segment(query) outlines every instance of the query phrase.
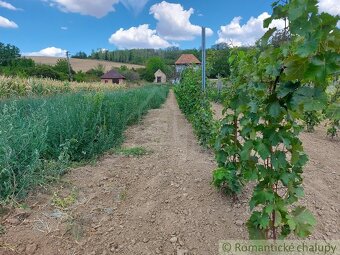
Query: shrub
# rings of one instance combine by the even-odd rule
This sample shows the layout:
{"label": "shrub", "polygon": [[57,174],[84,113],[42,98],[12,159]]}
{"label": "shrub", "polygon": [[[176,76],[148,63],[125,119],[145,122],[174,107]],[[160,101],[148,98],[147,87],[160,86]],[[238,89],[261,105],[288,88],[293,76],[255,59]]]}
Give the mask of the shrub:
{"label": "shrub", "polygon": [[215,123],[209,100],[206,98],[206,94],[201,92],[200,79],[200,72],[196,71],[192,68],[188,68],[183,72],[181,82],[175,89],[176,96],[179,106],[182,111],[193,125],[194,130],[199,139],[201,144],[208,147],[212,145],[215,138]]}

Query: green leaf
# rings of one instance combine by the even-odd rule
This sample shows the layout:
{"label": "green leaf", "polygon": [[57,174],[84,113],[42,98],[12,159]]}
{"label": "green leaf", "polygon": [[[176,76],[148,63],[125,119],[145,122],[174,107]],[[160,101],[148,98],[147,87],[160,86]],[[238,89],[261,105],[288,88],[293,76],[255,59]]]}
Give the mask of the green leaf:
{"label": "green leaf", "polygon": [[263,22],[263,26],[264,28],[268,28],[272,21],[272,18],[270,17],[268,18],[266,18]]}
{"label": "green leaf", "polygon": [[295,221],[291,218],[290,218],[289,217],[289,214],[287,218],[288,218],[289,218],[288,220],[287,221],[288,224],[292,232],[293,231],[296,229],[296,225]]}
{"label": "green leaf", "polygon": [[250,239],[255,240],[261,240],[265,239],[266,235],[265,229],[260,229],[259,226],[259,222],[261,217],[261,213],[259,212],[254,212],[251,216],[246,225],[247,225],[249,236]]}
{"label": "green leaf", "polygon": [[318,87],[307,87],[305,86],[300,88],[294,92],[292,100],[294,104],[298,104],[302,106],[303,106],[305,111],[316,111],[323,110],[327,104],[327,95],[323,90],[322,88]]}
{"label": "green leaf", "polygon": [[242,161],[246,161],[249,160],[250,156],[250,150],[246,148],[245,148],[241,151],[240,156]]}
{"label": "green leaf", "polygon": [[277,93],[279,98],[282,98],[286,96],[291,93],[292,93],[299,87],[299,83],[293,83],[289,81],[290,82],[283,83],[285,84],[280,84],[277,89]]}
{"label": "green leaf", "polygon": [[264,209],[264,213],[265,211],[267,214],[271,214],[274,209],[273,205],[269,204],[271,205],[267,205]]}
{"label": "green leaf", "polygon": [[263,160],[267,159],[270,155],[270,151],[266,145],[262,143],[260,143],[256,148],[257,151]]}
{"label": "green leaf", "polygon": [[250,139],[253,140],[256,138],[256,133],[255,129],[252,129],[250,133]]}
{"label": "green leaf", "polygon": [[308,237],[312,232],[316,224],[316,220],[312,213],[304,207],[298,207],[290,214],[292,215],[287,215],[288,221],[287,221],[290,228],[294,231],[297,236],[304,238]]}
{"label": "green leaf", "polygon": [[288,164],[285,153],[281,151],[276,151],[272,156],[271,158],[274,169],[286,168]]}
{"label": "green leaf", "polygon": [[280,179],[285,186],[287,186],[292,176],[292,174],[285,172],[280,176]]}
{"label": "green leaf", "polygon": [[318,48],[319,44],[319,41],[317,39],[313,38],[308,40],[303,44],[298,47],[296,51],[297,54],[301,57],[307,57],[312,54],[316,52]]}
{"label": "green leaf", "polygon": [[269,215],[265,214],[263,214],[259,222],[260,226],[262,229],[266,229],[269,225],[270,219]]}
{"label": "green leaf", "polygon": [[302,187],[298,187],[294,189],[294,192],[296,196],[300,198],[304,197],[305,193],[304,195],[304,191]]}
{"label": "green leaf", "polygon": [[276,210],[275,211],[275,219],[274,226],[276,227],[280,226],[280,225],[282,221],[282,217],[280,212]]}
{"label": "green leaf", "polygon": [[279,103],[280,102],[275,101],[275,102],[270,104],[269,107],[269,112],[270,116],[275,117],[273,118],[277,118],[280,115],[281,111],[281,107]]}
{"label": "green leaf", "polygon": [[[288,12],[288,17],[290,21],[293,21],[297,19],[303,15],[304,13],[304,5],[300,3],[298,4],[300,5],[295,4],[297,5],[291,4],[289,9]],[[295,2],[297,2],[296,0]]]}
{"label": "green leaf", "polygon": [[319,83],[325,83],[328,76],[337,72],[338,72],[339,69],[340,55],[334,52],[326,52],[326,54],[320,54],[316,56],[313,57],[311,61],[308,61],[308,66],[305,72],[305,78],[316,81]]}
{"label": "green leaf", "polygon": [[234,64],[233,63],[235,60],[237,56],[237,55],[234,54],[230,56],[228,60],[230,64]]}
{"label": "green leaf", "polygon": [[326,112],[326,116],[331,119],[334,120],[340,120],[340,103],[334,103],[330,105],[329,106]]}
{"label": "green leaf", "polygon": [[260,204],[264,204],[268,202],[272,202],[274,199],[274,195],[272,191],[261,190],[259,191],[254,191],[253,197],[251,199],[250,204],[251,210],[255,208],[255,206],[256,206]]}
{"label": "green leaf", "polygon": [[284,72],[286,76],[286,78],[293,81],[296,80],[300,80],[304,78],[304,74],[306,69],[309,62],[308,59],[299,57],[297,56],[291,56],[293,57],[289,57],[284,63],[286,68],[285,68]]}
{"label": "green leaf", "polygon": [[[271,28],[262,36],[261,40],[263,42],[261,43],[265,45],[269,42],[268,41],[270,38],[277,30],[276,28]],[[264,20],[264,27],[266,28],[268,27],[270,23],[266,26],[266,22],[271,18]]]}

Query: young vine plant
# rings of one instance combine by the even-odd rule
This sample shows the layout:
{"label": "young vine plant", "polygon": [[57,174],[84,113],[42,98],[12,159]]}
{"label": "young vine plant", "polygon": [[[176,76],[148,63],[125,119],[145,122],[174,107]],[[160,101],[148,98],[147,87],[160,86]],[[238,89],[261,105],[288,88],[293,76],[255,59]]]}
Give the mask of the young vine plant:
{"label": "young vine plant", "polygon": [[[230,57],[232,90],[224,102],[224,111],[226,116],[221,122],[215,148],[218,166],[213,175],[213,183],[220,188],[224,188],[232,193],[240,192],[244,184],[251,181],[255,183],[250,205],[252,214],[247,223],[250,239],[283,239],[292,233],[303,238],[310,235],[316,223],[315,218],[308,209],[297,204],[298,200],[304,196],[302,170],[308,160],[299,137],[303,129],[302,122],[305,112],[323,111],[327,105],[326,89],[329,84],[329,78],[339,72],[340,60],[340,32],[336,25],[340,17],[318,12],[318,0],[288,0],[273,2],[273,15],[264,21],[264,25],[268,30],[255,47],[246,50],[234,49]],[[273,20],[284,20],[286,24],[279,41],[272,42],[272,38],[279,32],[277,28],[270,28]]]}
{"label": "young vine plant", "polygon": [[329,121],[329,125],[327,131],[327,135],[333,139],[337,136],[338,136],[338,132],[340,128],[340,82],[338,77],[334,77],[333,82],[334,83],[330,86],[329,90],[332,91],[329,96],[329,99],[328,106],[325,112],[326,112],[326,117],[327,117]]}

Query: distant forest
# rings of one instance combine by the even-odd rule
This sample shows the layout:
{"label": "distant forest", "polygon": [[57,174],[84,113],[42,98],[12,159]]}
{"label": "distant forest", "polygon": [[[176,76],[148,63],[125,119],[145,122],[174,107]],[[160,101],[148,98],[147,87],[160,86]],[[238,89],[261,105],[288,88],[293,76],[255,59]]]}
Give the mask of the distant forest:
{"label": "distant forest", "polygon": [[[183,50],[177,47],[170,47],[165,49],[141,49],[119,50],[109,51],[100,49],[96,51],[93,50],[89,56],[84,52],[78,52],[71,57],[76,58],[84,59],[88,58],[90,59],[105,60],[122,63],[137,64],[144,65],[147,61],[149,59],[153,57],[159,57],[165,60],[166,64],[170,65],[174,64],[181,54],[192,54],[201,59],[201,49],[189,49]],[[228,45],[223,43],[212,46],[212,48],[207,51],[214,50],[224,50],[228,49]]]}

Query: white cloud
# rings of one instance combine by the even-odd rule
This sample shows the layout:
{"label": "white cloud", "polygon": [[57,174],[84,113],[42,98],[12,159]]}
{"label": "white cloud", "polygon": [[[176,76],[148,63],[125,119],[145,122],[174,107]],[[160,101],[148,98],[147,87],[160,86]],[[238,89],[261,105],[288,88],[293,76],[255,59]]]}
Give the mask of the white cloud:
{"label": "white cloud", "polygon": [[68,30],[68,27],[63,26],[59,29],[64,30]]}
{"label": "white cloud", "polygon": [[120,1],[118,0],[48,0],[51,6],[56,6],[61,10],[65,12],[79,13],[83,15],[88,15],[93,16],[99,18],[106,16],[108,13],[114,11],[113,5],[118,3]]}
{"label": "white cloud", "polygon": [[[262,37],[267,30],[267,29],[263,28],[263,21],[270,16],[266,11],[256,18],[252,17],[243,25],[240,24],[242,17],[236,17],[228,24],[224,26],[221,26],[218,32],[219,39],[215,43],[228,43],[232,46],[239,46],[254,45],[256,41]],[[276,27],[281,29],[284,28],[284,20],[275,20],[271,23],[270,27]]]}
{"label": "white cloud", "polygon": [[[157,31],[159,35],[163,37],[167,40],[176,40],[180,41],[187,40],[192,40],[196,36],[201,36],[201,27],[197,25],[193,25],[190,21],[191,14],[194,14],[194,9],[190,8],[189,10],[185,10],[181,4],[168,3],[164,1],[154,5],[150,9],[150,14],[153,14],[154,18],[158,21],[157,26]],[[209,27],[206,32],[207,36],[212,36],[213,32]]]}
{"label": "white cloud", "polygon": [[29,56],[37,56],[54,57],[66,57],[66,50],[64,50],[60,48],[53,47],[49,47],[44,49],[43,49],[38,52],[25,53],[22,55]]}
{"label": "white cloud", "polygon": [[120,0],[125,7],[130,10],[134,11],[135,14],[137,14],[141,12],[148,1],[149,0]]}
{"label": "white cloud", "polygon": [[20,9],[15,7],[11,4],[4,1],[2,1],[0,0],[0,7],[2,7],[10,10],[17,11],[22,9]]}
{"label": "white cloud", "polygon": [[15,22],[11,21],[4,17],[0,16],[0,27],[9,28],[18,28],[18,26]]}
{"label": "white cloud", "polygon": [[319,0],[319,10],[322,12],[327,12],[332,15],[340,15],[340,5],[339,0]]}
{"label": "white cloud", "polygon": [[126,30],[122,28],[117,31],[109,37],[109,42],[116,45],[117,47],[122,49],[141,48],[165,48],[171,46],[169,42],[157,35],[156,30],[150,29],[148,24],[144,24],[137,27],[132,27]]}

